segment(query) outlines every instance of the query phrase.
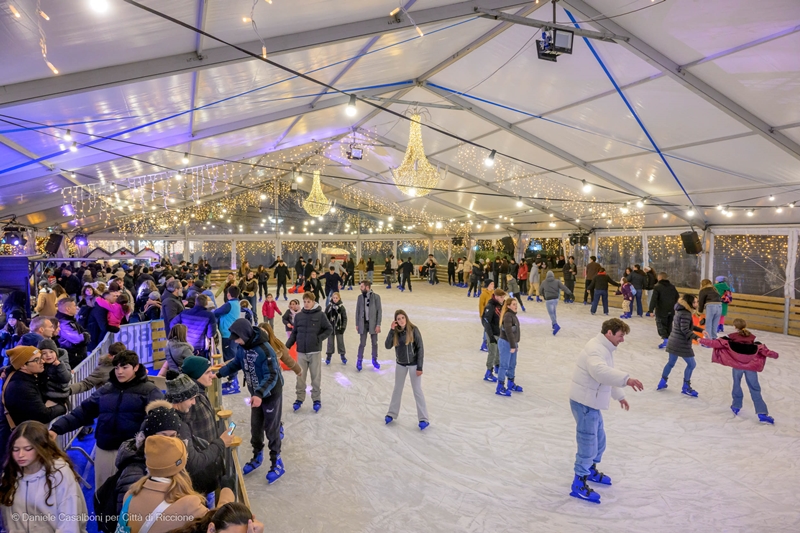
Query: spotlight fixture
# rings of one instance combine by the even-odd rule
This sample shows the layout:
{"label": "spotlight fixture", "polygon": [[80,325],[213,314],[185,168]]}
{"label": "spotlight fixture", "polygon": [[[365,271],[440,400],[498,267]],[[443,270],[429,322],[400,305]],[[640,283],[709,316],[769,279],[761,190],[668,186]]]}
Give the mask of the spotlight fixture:
{"label": "spotlight fixture", "polygon": [[775,197],[774,195],[770,195],[769,197],[769,201],[771,202],[775,201]]}
{"label": "spotlight fixture", "polygon": [[585,181],[587,180],[582,180],[582,190],[584,193],[588,193],[591,191],[592,187],[593,186]]}
{"label": "spotlight fixture", "polygon": [[85,234],[77,234],[73,237],[72,242],[77,246],[88,246],[88,236]]}
{"label": "spotlight fixture", "polygon": [[636,207],[639,208],[643,208],[644,206],[644,202],[643,200],[639,200],[638,202],[637,200]]}
{"label": "spotlight fixture", "polygon": [[716,207],[716,210],[721,211],[723,210],[723,206],[720,204],[719,203]]}
{"label": "spotlight fixture", "polygon": [[392,17],[394,17],[400,12],[401,8],[399,7],[396,8],[390,12],[389,16]]}
{"label": "spotlight fixture", "polygon": [[662,218],[666,218],[665,219],[669,217],[669,214],[667,212],[663,212],[662,214]]}
{"label": "spotlight fixture", "polygon": [[353,117],[355,116],[357,112],[356,107],[356,96],[354,95],[350,95],[349,101],[346,108],[346,112],[347,116]]}
{"label": "spotlight fixture", "polygon": [[747,216],[750,217],[754,216],[754,210],[752,209],[748,209],[746,212]]}
{"label": "spotlight fixture", "polygon": [[695,213],[694,209],[690,208],[691,209],[688,209],[686,213],[689,218],[694,217]]}
{"label": "spotlight fixture", "polygon": [[795,203],[793,202],[791,203],[790,203],[787,205],[791,208],[794,208],[795,207]]}
{"label": "spotlight fixture", "polygon": [[779,214],[783,212],[783,208],[779,206],[777,208],[776,206],[775,212]]}
{"label": "spotlight fixture", "polygon": [[622,207],[621,206],[620,211],[623,214],[627,214],[629,212],[629,208],[627,207]]}
{"label": "spotlight fixture", "polygon": [[353,160],[363,160],[363,149],[361,146],[354,144],[350,144],[346,152],[347,158]]}
{"label": "spotlight fixture", "polygon": [[536,40],[537,53],[538,59],[552,62],[556,62],[559,55],[564,54],[572,54],[574,33],[570,31],[562,30],[547,30],[542,32],[542,40]]}
{"label": "spotlight fixture", "polygon": [[184,153],[184,154],[181,161],[182,161],[183,164],[186,165],[190,162],[189,161],[188,153]]}
{"label": "spotlight fixture", "polygon": [[73,142],[69,149],[72,152],[76,152],[78,151],[78,147],[76,142]]}
{"label": "spotlight fixture", "polygon": [[484,161],[485,166],[488,167],[493,167],[495,162],[496,150],[491,150],[490,154],[488,155]]}
{"label": "spotlight fixture", "polygon": [[267,198],[266,194],[262,193],[261,195],[260,193],[260,199],[262,200],[266,200]]}
{"label": "spotlight fixture", "polygon": [[71,133],[71,130],[68,129],[64,135],[63,139],[68,142],[73,140]]}
{"label": "spotlight fixture", "polygon": [[4,228],[2,237],[0,240],[0,244],[4,244],[14,246],[23,246],[27,243],[27,239],[23,236],[24,232],[24,228],[9,225]]}
{"label": "spotlight fixture", "polygon": [[519,208],[523,207],[524,204],[523,203],[521,200],[519,200],[516,202],[516,206]]}

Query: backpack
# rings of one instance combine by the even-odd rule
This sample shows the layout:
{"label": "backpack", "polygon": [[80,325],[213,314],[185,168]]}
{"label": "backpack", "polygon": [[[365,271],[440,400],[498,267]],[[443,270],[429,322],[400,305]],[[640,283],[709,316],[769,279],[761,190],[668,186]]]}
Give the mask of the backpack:
{"label": "backpack", "polygon": [[98,530],[104,533],[113,533],[116,529],[118,519],[116,489],[117,483],[124,469],[120,469],[113,475],[106,480],[96,491],[94,495],[94,510],[96,518]]}
{"label": "backpack", "polygon": [[728,304],[732,302],[732,292],[729,290],[725,290],[721,296],[721,300],[723,303]]}
{"label": "backpack", "polygon": [[634,297],[637,293],[637,290],[631,285],[631,293]]}

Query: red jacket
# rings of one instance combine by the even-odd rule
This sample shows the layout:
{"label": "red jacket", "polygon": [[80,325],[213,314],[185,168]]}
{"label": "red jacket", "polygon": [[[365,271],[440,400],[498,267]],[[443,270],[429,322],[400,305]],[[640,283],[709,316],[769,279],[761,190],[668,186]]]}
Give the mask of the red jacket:
{"label": "red jacket", "polygon": [[767,357],[778,359],[779,354],[768,349],[765,345],[755,342],[755,336],[751,334],[747,337],[742,336],[737,331],[728,336],[713,340],[705,338],[699,339],[700,344],[713,348],[712,362],[737,369],[761,372],[764,368]]}
{"label": "red jacket", "polygon": [[518,269],[517,278],[519,280],[527,280],[529,271],[526,261],[522,261]]}
{"label": "red jacket", "polygon": [[277,304],[276,300],[268,301],[265,300],[262,306],[262,316],[268,319],[273,319],[276,312],[280,315],[280,311]]}

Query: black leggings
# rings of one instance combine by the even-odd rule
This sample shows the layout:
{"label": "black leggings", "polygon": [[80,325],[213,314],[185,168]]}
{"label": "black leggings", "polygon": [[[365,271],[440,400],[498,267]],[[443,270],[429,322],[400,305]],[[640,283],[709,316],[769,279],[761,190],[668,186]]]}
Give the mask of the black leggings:
{"label": "black leggings", "polygon": [[461,284],[464,282],[464,277],[463,270],[462,272],[458,272],[457,275],[458,283]]}
{"label": "black leggings", "polygon": [[448,284],[452,285],[455,284],[455,273],[448,272]]}
{"label": "black leggings", "polygon": [[476,282],[472,282],[471,280],[468,290],[469,293],[476,292],[478,292],[478,284],[476,280]]}
{"label": "black leggings", "polygon": [[268,293],[268,286],[266,280],[264,283],[260,282],[258,283],[260,299],[264,299]]}
{"label": "black leggings", "polygon": [[285,298],[286,296],[286,280],[284,279],[283,281],[279,280],[276,281],[276,289],[275,298],[277,299],[279,295],[281,287],[283,288],[283,294]]}
{"label": "black leggings", "polygon": [[520,279],[518,281],[520,289],[520,294],[527,294],[528,292],[528,284],[527,279]]}
{"label": "black leggings", "polygon": [[522,299],[522,291],[515,293],[514,296],[518,302],[520,307],[524,309],[524,305]]}

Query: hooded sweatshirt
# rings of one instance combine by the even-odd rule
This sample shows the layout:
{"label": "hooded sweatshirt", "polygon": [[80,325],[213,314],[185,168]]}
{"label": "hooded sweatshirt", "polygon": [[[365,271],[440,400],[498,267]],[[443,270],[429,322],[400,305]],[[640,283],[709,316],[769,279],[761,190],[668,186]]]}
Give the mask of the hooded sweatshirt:
{"label": "hooded sweatshirt", "polygon": [[254,329],[246,319],[238,319],[230,327],[230,333],[246,341],[244,345],[240,345],[234,358],[219,370],[218,377],[226,377],[243,369],[247,377],[247,385],[251,395],[266,398],[275,393],[280,395],[282,392],[283,380],[278,359],[272,347],[268,344],[267,339],[260,329]]}
{"label": "hooded sweatshirt", "polygon": [[572,293],[560,280],[556,279],[552,271],[548,271],[546,275],[545,280],[540,283],[539,292],[545,300],[558,300],[561,290],[572,297]]}
{"label": "hooded sweatshirt", "polygon": [[296,342],[298,353],[311,353],[320,352],[322,348],[322,342],[326,339],[333,333],[333,329],[325,314],[317,302],[311,309],[303,309],[294,316],[294,327],[286,344],[287,348],[291,348]]}
{"label": "hooded sweatshirt", "polygon": [[[8,507],[2,505],[2,514],[6,529],[10,533],[78,533],[87,531],[87,522],[74,519],[73,517],[88,514],[87,507],[82,491],[71,468],[61,459],[56,459],[54,463],[56,469],[50,476],[52,488],[48,499],[48,489],[44,466],[36,473],[21,476],[18,480],[17,488],[12,505]],[[24,520],[19,518],[24,512],[29,515],[46,516],[48,520]]]}

